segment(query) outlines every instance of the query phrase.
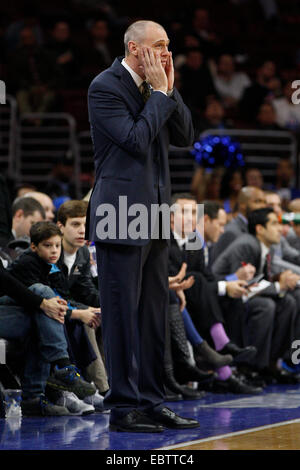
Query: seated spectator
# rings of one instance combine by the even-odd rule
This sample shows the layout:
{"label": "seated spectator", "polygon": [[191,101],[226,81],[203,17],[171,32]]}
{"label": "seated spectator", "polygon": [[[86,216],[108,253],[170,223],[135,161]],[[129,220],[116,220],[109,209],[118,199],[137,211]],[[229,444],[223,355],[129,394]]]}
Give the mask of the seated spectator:
{"label": "seated spectator", "polygon": [[294,131],[298,131],[300,126],[300,104],[294,104],[292,101],[292,96],[295,91],[292,87],[293,80],[286,82],[283,89],[283,95],[273,100],[272,102],[276,112],[276,121],[279,126],[285,129]]}
{"label": "seated spectator", "polygon": [[47,298],[36,294],[27,288],[19,281],[6,271],[0,261],[1,296],[0,301],[0,336],[8,341],[18,339],[27,340],[24,374],[21,378],[22,390],[22,400],[21,404],[23,416],[55,416],[70,415],[69,411],[65,407],[54,405],[46,399],[45,393],[47,374],[43,377],[40,373],[43,368],[48,372],[51,364],[53,371],[53,379],[63,389],[76,394],[81,398],[95,392],[94,387],[82,379],[74,366],[70,362],[64,330],[64,321],[67,308],[66,302],[59,297]]}
{"label": "seated spectator", "polygon": [[[242,360],[246,361],[255,355],[255,348],[242,348],[231,342],[225,331],[223,311],[219,299],[224,296],[234,298],[241,297],[246,292],[245,288],[246,282],[241,280],[217,282],[207,263],[207,247],[200,250],[186,250],[183,245],[188,241],[196,222],[196,202],[189,194],[174,194],[171,201],[179,206],[171,218],[171,243],[169,259],[169,271],[170,275],[177,272],[183,261],[187,261],[187,276],[194,276],[195,282],[186,292],[187,308],[200,335],[207,340],[213,341],[216,350],[221,354],[231,354],[236,361]],[[219,380],[215,385],[217,389],[219,385],[221,390],[236,393],[256,393],[260,391],[241,382],[231,376],[231,370],[225,367],[217,371]],[[211,206],[218,209],[211,217],[211,222],[207,223],[210,215],[206,214],[206,220],[204,226],[205,233],[203,237],[211,237],[211,241],[215,241],[219,236],[226,221],[226,214],[216,203],[208,203],[207,212]],[[235,312],[238,317],[241,303],[236,304]],[[216,213],[222,218],[222,222],[216,219]],[[191,232],[187,233],[189,224]]]}
{"label": "seated spectator", "polygon": [[[57,70],[54,62],[50,55],[42,48],[38,46],[33,30],[26,26],[20,33],[21,44],[11,59],[8,66],[9,83],[12,90],[16,95],[20,113],[47,112],[54,108],[55,100],[55,90],[57,75]],[[40,125],[41,122],[38,118],[33,121],[29,121],[33,124]]]}
{"label": "seated spectator", "polygon": [[[86,201],[72,200],[64,203],[60,206],[57,216],[57,224],[63,234],[62,243],[62,250],[58,266],[65,275],[65,281],[71,296],[75,301],[96,308],[100,308],[99,292],[93,281],[91,273],[90,254],[85,241],[85,235],[86,213],[88,204]],[[94,349],[97,359],[90,364],[86,370],[86,376],[95,383],[101,395],[107,392],[108,388],[107,376],[101,355],[102,344],[101,331],[92,329],[85,325],[86,333]],[[92,398],[94,407],[98,398],[100,409],[102,409],[102,400],[97,396]]]}
{"label": "seated spectator", "polygon": [[225,111],[223,106],[219,100],[215,99],[212,99],[207,102],[204,112],[203,116],[203,120],[200,120],[197,131],[201,132],[208,129],[225,129],[232,128],[232,122],[225,118]]}
{"label": "seated spectator", "polygon": [[277,122],[277,118],[276,111],[272,103],[264,102],[259,108],[258,113],[256,117],[256,123],[255,123],[258,130],[283,130],[283,128],[278,125]]}
{"label": "seated spectator", "polygon": [[6,246],[11,237],[12,217],[12,213],[11,202],[8,184],[5,178],[0,174],[0,211],[1,215],[0,222],[0,247]]}
{"label": "seated spectator", "polygon": [[230,219],[232,214],[236,211],[236,206],[238,198],[239,193],[244,184],[244,179],[242,170],[238,169],[228,169],[224,174],[221,182],[220,197],[222,201],[224,209],[229,216],[228,219]]}
{"label": "seated spectator", "polygon": [[[281,228],[281,236],[280,243],[272,246],[270,251],[272,256],[276,255],[278,257],[290,263],[300,266],[300,253],[291,246],[287,238],[288,233],[290,229],[290,224],[283,224]],[[276,192],[270,191],[265,191],[266,198],[266,202],[267,206],[272,208],[279,220],[281,220],[283,211],[282,208],[280,196]],[[280,272],[280,268],[275,266],[271,265],[271,272],[274,274]]]}
{"label": "seated spectator", "polygon": [[62,88],[72,88],[81,86],[81,66],[80,66],[82,59],[80,55],[79,50],[74,43],[71,33],[70,25],[64,21],[57,21],[54,25],[51,31],[51,39],[46,48],[53,56],[56,63],[59,74],[59,86]]}
{"label": "seated spectator", "polygon": [[17,256],[18,252],[27,249],[30,245],[30,229],[33,224],[40,221],[45,220],[45,211],[39,202],[33,198],[21,197],[23,198],[18,198],[13,202],[12,209],[12,226],[8,244],[6,246],[10,255],[14,258]]}
{"label": "seated spectator", "polygon": [[208,10],[204,8],[199,7],[194,10],[192,20],[192,24],[189,30],[189,34],[197,39],[204,54],[205,58],[209,58],[214,57],[217,55],[220,45],[220,40],[215,33],[212,28],[210,15]]}
{"label": "seated spectator", "polygon": [[209,69],[203,59],[203,54],[199,48],[191,48],[186,50],[185,58],[185,62],[179,69],[180,72],[182,85],[181,90],[182,95],[185,102],[191,109],[202,109],[205,105],[208,98],[216,96],[217,94]]}
{"label": "seated spectator", "polygon": [[53,221],[55,217],[55,208],[53,203],[50,197],[45,193],[40,192],[36,191],[31,191],[27,193],[26,193],[24,197],[28,197],[32,198],[36,200],[41,204],[44,209],[45,213],[45,220],[48,221]]}
{"label": "seated spectator", "polygon": [[247,343],[256,345],[258,352],[254,367],[269,384],[274,380],[280,383],[296,383],[298,379],[290,373],[282,369],[278,369],[277,361],[280,357],[290,362],[291,348],[292,341],[299,336],[299,312],[296,300],[291,294],[296,287],[299,277],[290,271],[284,271],[273,278],[271,271],[271,246],[280,242],[281,234],[281,226],[275,213],[272,208],[263,208],[252,211],[248,218],[249,234],[244,234],[238,238],[223,251],[213,264],[212,269],[217,277],[223,277],[226,273],[236,271],[244,263],[249,263],[255,267],[257,275],[264,274],[266,280],[270,281],[270,285],[261,295],[257,295],[247,300],[248,307],[244,319],[246,323],[245,332]]}
{"label": "seated spectator", "polygon": [[241,98],[245,89],[249,86],[251,82],[248,76],[243,72],[236,72],[235,67],[234,58],[229,54],[222,54],[219,58],[217,64],[217,69],[216,74],[213,79],[215,87],[218,93],[225,108],[230,108],[235,107]]}
{"label": "seated spectator", "polygon": [[102,71],[111,65],[114,57],[113,51],[111,49],[111,44],[109,39],[110,35],[109,27],[106,20],[101,19],[97,19],[90,25],[88,32],[89,36],[88,41],[85,47],[85,54],[83,66],[83,73],[85,81],[89,84],[92,79]]}
{"label": "seated spectator", "polygon": [[237,215],[225,227],[225,232],[220,237],[216,244],[213,246],[212,253],[213,261],[217,259],[220,254],[237,238],[245,233],[248,233],[248,218],[252,210],[266,207],[265,193],[262,190],[254,187],[249,187],[245,186],[239,191],[237,201]]}
{"label": "seated spectator", "polygon": [[242,117],[246,122],[253,123],[256,117],[260,107],[264,101],[273,99],[273,92],[274,80],[276,77],[276,66],[274,62],[270,60],[264,60],[262,64],[258,68],[256,74],[256,80],[244,90],[243,95],[240,101],[240,110]]}
{"label": "seated spectator", "polygon": [[278,193],[281,199],[283,209],[287,210],[289,202],[294,199],[300,197],[300,190],[296,186],[295,182],[296,176],[294,167],[290,159],[286,158],[281,158],[278,162],[276,168],[276,177],[275,184],[270,186],[270,188]]}
{"label": "seated spectator", "polygon": [[288,233],[287,235],[287,239],[289,243],[292,247],[296,249],[300,252],[300,222],[299,224],[300,218],[300,200],[299,198],[292,201],[291,201],[288,207],[290,211],[294,214],[295,218],[295,219],[290,222],[291,228]]}
{"label": "seated spectator", "polygon": [[17,184],[15,188],[15,198],[23,197],[26,193],[33,191],[37,191],[37,187],[29,183],[19,183],[21,184]]}
{"label": "seated spectator", "polygon": [[245,171],[245,185],[247,186],[256,187],[262,190],[263,190],[264,182],[263,176],[261,171],[257,168],[248,167]]}

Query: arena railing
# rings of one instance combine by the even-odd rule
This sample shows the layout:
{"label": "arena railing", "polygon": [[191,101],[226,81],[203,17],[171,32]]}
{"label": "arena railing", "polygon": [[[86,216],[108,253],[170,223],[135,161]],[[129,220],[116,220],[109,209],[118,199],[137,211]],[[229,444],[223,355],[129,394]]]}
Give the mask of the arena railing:
{"label": "arena railing", "polygon": [[80,160],[76,129],[76,121],[72,115],[65,113],[23,113],[19,118],[16,135],[16,163],[15,165],[17,182],[29,182],[38,186],[44,186],[49,180],[52,169],[56,164],[64,162],[71,162],[74,169],[73,182],[75,189],[76,197],[81,199]]}
{"label": "arena railing", "polygon": [[6,95],[6,104],[1,104],[0,109],[0,164],[1,172],[6,173],[11,178],[13,178],[15,173],[16,139],[15,138],[17,131],[17,104],[15,99],[10,95]]}

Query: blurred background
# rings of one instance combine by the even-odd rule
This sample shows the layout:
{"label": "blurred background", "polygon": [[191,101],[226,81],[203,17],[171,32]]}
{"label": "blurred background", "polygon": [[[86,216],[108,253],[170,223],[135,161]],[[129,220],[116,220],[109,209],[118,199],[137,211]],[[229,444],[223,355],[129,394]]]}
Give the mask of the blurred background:
{"label": "blurred background", "polygon": [[81,198],[87,194],[94,182],[93,151],[90,137],[87,107],[87,89],[92,79],[111,64],[116,56],[123,55],[123,35],[129,24],[139,19],[151,19],[163,25],[169,36],[174,59],[176,85],[192,113],[195,132],[194,147],[185,149],[170,148],[170,163],[173,192],[192,191],[200,202],[205,199],[219,200],[228,205],[226,212],[233,212],[237,194],[244,184],[275,190],[280,194],[285,207],[291,199],[299,197],[299,149],[300,105],[292,103],[293,81],[300,79],[300,0],[202,0],[134,2],[87,0],[66,0],[22,1],[12,0],[0,4],[0,79],[6,83],[6,104],[0,104],[0,175],[7,180],[11,200],[29,189],[42,190],[58,203],[66,198]]}

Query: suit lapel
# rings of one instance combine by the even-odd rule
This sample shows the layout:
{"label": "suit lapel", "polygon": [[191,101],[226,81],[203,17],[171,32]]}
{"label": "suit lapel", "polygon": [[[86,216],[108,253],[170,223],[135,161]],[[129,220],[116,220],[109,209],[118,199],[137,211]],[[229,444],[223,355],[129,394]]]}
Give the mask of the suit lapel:
{"label": "suit lapel", "polygon": [[133,98],[141,105],[145,105],[141,94],[138,88],[130,74],[121,63],[122,57],[117,57],[119,58],[116,58],[111,67],[112,72],[119,78],[123,86],[125,86],[128,91]]}

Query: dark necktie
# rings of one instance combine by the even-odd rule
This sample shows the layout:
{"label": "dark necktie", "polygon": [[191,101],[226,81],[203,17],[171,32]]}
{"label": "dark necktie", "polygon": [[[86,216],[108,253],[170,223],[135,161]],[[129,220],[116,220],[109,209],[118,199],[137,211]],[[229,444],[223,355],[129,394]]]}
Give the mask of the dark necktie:
{"label": "dark necktie", "polygon": [[141,93],[144,101],[146,104],[146,102],[149,98],[151,94],[151,92],[149,84],[145,81],[144,81],[141,86],[141,88],[142,92]]}
{"label": "dark necktie", "polygon": [[266,256],[266,258],[264,268],[264,274],[266,277],[266,279],[270,281],[272,276],[271,271],[271,255],[269,252]]}

